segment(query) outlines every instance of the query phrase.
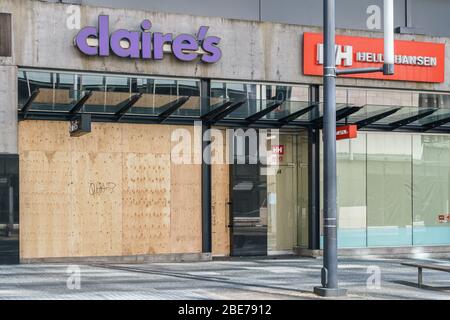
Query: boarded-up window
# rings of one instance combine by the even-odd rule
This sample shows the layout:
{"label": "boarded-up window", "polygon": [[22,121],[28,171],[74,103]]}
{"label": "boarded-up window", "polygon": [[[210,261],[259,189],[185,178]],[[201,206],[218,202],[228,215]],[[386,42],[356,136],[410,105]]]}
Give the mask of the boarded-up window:
{"label": "boarded-up window", "polygon": [[11,24],[11,14],[7,13],[0,13],[0,56],[3,56],[10,57],[12,49],[11,50],[12,45]]}

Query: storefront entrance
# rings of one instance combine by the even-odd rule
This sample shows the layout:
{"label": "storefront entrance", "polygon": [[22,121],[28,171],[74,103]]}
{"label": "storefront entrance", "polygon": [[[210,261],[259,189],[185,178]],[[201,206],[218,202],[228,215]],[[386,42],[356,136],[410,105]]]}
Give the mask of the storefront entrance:
{"label": "storefront entrance", "polygon": [[232,223],[231,228],[231,254],[235,256],[248,255],[267,255],[267,249],[267,180],[266,176],[260,174],[262,166],[258,164],[237,164],[232,166],[231,175],[232,173],[232,190],[231,219]]}
{"label": "storefront entrance", "polygon": [[18,208],[18,157],[16,156],[5,155],[0,157],[0,264],[14,264],[19,263],[19,251]]}
{"label": "storefront entrance", "polygon": [[[259,164],[233,164],[230,171],[231,191],[230,219],[231,237],[231,256],[249,256],[292,253],[294,248],[301,244],[301,239],[305,237],[307,231],[306,226],[307,188],[307,136],[302,134],[279,134],[279,145],[273,147],[272,157],[276,157],[276,163]],[[246,159],[251,158],[246,147]]]}

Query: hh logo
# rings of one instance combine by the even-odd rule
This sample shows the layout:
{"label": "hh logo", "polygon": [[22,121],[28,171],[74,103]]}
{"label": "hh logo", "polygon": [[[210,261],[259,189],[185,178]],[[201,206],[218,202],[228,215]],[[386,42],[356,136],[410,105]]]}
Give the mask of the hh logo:
{"label": "hh logo", "polygon": [[[353,47],[348,45],[337,45],[335,46],[336,52],[336,66],[352,66],[353,64]],[[319,43],[321,44],[317,44],[317,63],[321,65],[323,64],[323,44]]]}
{"label": "hh logo", "polygon": [[280,155],[284,155],[284,145],[274,145],[273,147],[272,145],[272,150],[273,154]]}

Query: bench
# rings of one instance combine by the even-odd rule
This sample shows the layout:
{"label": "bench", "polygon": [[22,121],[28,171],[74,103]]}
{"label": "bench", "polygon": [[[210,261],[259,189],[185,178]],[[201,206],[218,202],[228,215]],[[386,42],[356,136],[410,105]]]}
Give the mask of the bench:
{"label": "bench", "polygon": [[405,262],[400,264],[406,266],[414,267],[418,268],[418,287],[421,288],[423,287],[423,269],[427,269],[432,270],[441,271],[450,273],[450,265],[442,265],[438,264],[426,263]]}

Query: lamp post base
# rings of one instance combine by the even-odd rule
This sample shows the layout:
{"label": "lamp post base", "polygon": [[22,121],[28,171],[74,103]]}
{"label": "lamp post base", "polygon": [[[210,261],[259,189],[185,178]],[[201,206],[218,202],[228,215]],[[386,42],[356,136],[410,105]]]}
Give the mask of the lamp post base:
{"label": "lamp post base", "polygon": [[326,297],[343,297],[347,295],[347,289],[337,288],[316,287],[314,287],[314,288],[314,293],[319,296]]}

